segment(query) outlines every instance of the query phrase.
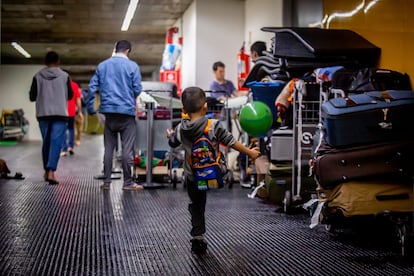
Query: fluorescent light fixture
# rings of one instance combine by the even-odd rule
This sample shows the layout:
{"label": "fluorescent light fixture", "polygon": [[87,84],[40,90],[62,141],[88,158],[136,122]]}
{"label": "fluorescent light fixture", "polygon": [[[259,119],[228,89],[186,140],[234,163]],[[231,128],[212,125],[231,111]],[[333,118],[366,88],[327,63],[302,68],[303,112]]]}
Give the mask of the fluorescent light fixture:
{"label": "fluorescent light fixture", "polygon": [[327,28],[329,29],[330,22],[335,18],[344,18],[351,17],[357,13],[363,8],[365,4],[365,0],[362,0],[361,3],[352,10],[348,12],[343,12],[341,13],[337,12],[330,15],[329,16],[327,20]]}
{"label": "fluorescent light fixture", "polygon": [[124,20],[121,29],[121,31],[127,31],[129,28],[129,26],[133,17],[138,4],[139,0],[130,0],[130,1]]}
{"label": "fluorescent light fixture", "polygon": [[22,55],[26,58],[31,58],[31,55],[20,45],[16,42],[12,42],[11,45]]}

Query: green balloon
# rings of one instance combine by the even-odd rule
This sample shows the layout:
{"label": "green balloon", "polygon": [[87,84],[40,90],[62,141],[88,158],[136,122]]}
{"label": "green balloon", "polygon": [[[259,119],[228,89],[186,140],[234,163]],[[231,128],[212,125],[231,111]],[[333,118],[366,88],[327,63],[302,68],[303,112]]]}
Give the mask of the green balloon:
{"label": "green balloon", "polygon": [[246,132],[251,136],[261,136],[265,134],[271,127],[273,122],[273,118],[271,110],[268,105],[260,101],[254,101],[249,103],[242,108],[240,112],[239,119],[240,124],[242,129]]}

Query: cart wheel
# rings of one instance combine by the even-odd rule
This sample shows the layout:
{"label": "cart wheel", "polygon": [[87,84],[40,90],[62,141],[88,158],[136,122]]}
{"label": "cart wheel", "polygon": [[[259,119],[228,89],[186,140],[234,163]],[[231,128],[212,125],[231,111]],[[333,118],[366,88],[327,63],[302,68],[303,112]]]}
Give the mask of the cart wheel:
{"label": "cart wheel", "polygon": [[407,244],[407,231],[405,223],[400,223],[402,224],[397,224],[396,227],[398,242],[400,246],[401,252],[400,250],[401,256],[406,256]]}
{"label": "cart wheel", "polygon": [[291,196],[291,192],[290,190],[286,190],[285,192],[285,196],[283,201],[283,205],[284,211],[285,213],[289,213],[291,206],[292,197]]}
{"label": "cart wheel", "polygon": [[184,174],[181,178],[181,180],[183,188],[186,188],[186,184],[185,177]]}
{"label": "cart wheel", "polygon": [[228,188],[231,189],[233,187],[234,179],[233,172],[231,171],[229,171],[227,175]]}

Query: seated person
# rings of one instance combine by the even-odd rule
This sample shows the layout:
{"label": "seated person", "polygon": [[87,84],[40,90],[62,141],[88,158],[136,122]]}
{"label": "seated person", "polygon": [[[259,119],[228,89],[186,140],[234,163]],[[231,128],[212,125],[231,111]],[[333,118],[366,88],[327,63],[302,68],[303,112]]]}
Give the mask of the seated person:
{"label": "seated person", "polygon": [[232,82],[232,81],[225,79],[225,66],[223,62],[219,61],[218,61],[214,63],[212,67],[214,76],[215,79],[211,82],[209,89],[211,92],[211,97],[213,97],[220,101],[224,101],[228,98],[237,95],[237,91],[236,88]]}
{"label": "seated person", "polygon": [[264,52],[266,51],[266,43],[262,41],[256,41],[251,45],[250,50],[251,58],[253,62],[259,57],[262,56],[264,56]]}

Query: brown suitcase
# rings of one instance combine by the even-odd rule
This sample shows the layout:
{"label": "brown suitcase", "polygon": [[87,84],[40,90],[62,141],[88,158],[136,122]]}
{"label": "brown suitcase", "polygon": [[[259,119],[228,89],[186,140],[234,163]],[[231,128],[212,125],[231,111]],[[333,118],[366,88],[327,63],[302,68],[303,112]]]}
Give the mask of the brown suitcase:
{"label": "brown suitcase", "polygon": [[371,180],[361,181],[353,181],[336,186],[328,196],[323,214],[328,217],[339,212],[346,217],[361,215],[374,215],[385,211],[404,212],[412,212],[413,208],[413,195],[412,182],[400,182],[392,180],[376,179],[378,180],[372,179]]}
{"label": "brown suitcase", "polygon": [[313,170],[316,178],[321,186],[325,188],[337,186],[337,184],[347,182],[356,179],[364,178],[372,176],[385,175],[391,175],[397,178],[403,178],[412,176],[414,171],[414,141],[399,141],[384,143],[367,145],[349,148],[336,149],[332,148],[316,158]]}

